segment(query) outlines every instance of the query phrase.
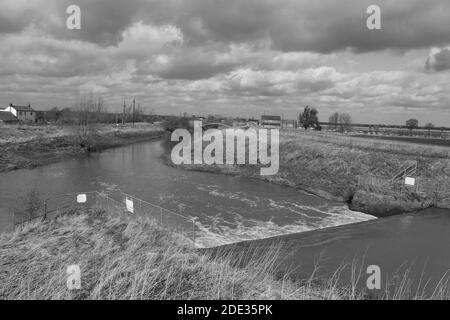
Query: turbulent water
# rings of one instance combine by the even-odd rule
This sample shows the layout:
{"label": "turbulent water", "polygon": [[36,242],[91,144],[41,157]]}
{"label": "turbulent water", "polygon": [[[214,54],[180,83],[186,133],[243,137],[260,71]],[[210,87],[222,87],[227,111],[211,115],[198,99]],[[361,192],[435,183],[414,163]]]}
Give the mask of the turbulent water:
{"label": "turbulent water", "polygon": [[11,210],[17,206],[18,197],[25,194],[31,189],[36,188],[42,196],[50,196],[70,192],[80,192],[92,190],[101,190],[112,192],[119,190],[194,218],[196,223],[196,245],[202,247],[208,247],[245,240],[258,239],[279,235],[294,233],[373,219],[374,217],[361,213],[351,211],[343,204],[330,201],[290,188],[256,180],[200,172],[184,171],[164,165],[159,158],[163,150],[160,142],[146,142],[109,150],[101,154],[96,154],[38,168],[21,170],[0,174],[0,215],[1,231],[11,229]]}

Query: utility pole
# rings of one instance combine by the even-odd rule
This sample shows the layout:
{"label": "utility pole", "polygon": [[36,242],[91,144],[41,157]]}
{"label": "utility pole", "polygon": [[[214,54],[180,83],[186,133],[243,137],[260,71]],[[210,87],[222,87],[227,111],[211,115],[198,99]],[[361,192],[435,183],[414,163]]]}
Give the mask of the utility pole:
{"label": "utility pole", "polygon": [[135,99],[133,99],[133,112],[132,116],[133,126],[135,125]]}
{"label": "utility pole", "polygon": [[125,100],[123,106],[122,122],[123,126],[125,123],[125,113],[126,109]]}
{"label": "utility pole", "polygon": [[140,103],[138,103],[138,115],[140,115],[140,119],[137,120],[140,122],[142,121],[142,114],[143,116],[141,108]]}

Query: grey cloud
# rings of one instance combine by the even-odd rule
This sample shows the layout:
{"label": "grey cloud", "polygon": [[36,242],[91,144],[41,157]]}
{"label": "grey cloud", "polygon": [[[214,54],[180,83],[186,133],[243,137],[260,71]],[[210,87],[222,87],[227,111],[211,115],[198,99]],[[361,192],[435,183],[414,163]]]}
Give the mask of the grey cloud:
{"label": "grey cloud", "polygon": [[113,68],[113,61],[106,55],[97,46],[80,42],[72,42],[68,43],[60,40],[50,39],[40,35],[34,35],[23,34],[7,36],[1,39],[0,53],[2,57],[0,64],[0,75],[23,75],[45,77],[68,77],[92,75]]}
{"label": "grey cloud", "polygon": [[450,70],[450,47],[446,48],[443,48],[436,52],[432,53],[426,62],[426,69],[429,70],[439,71]]}
{"label": "grey cloud", "polygon": [[[107,46],[120,42],[123,31],[134,22],[140,20],[147,24],[158,25],[172,24],[181,29],[189,45],[201,45],[208,42],[237,43],[241,42],[252,43],[265,40],[273,42],[274,49],[285,51],[300,51],[331,52],[351,48],[359,52],[393,49],[409,49],[450,44],[450,20],[447,15],[450,10],[450,2],[446,0],[425,1],[421,0],[380,0],[376,2],[382,8],[382,31],[371,31],[366,28],[366,8],[374,2],[370,0],[318,0],[314,1],[300,0],[183,0],[162,0],[156,1],[134,0],[122,1],[116,0],[76,1],[82,9],[83,28],[76,32],[65,29],[64,25],[66,16],[65,8],[74,1],[68,0],[49,0],[42,5],[39,23],[32,21],[51,34],[66,39],[80,39]],[[0,26],[0,32],[13,32],[23,29],[28,20],[19,18],[19,22],[4,20]],[[48,20],[43,12],[48,12],[58,19]],[[12,15],[5,9],[4,16]]]}
{"label": "grey cloud", "polygon": [[204,34],[208,34],[208,40],[224,42],[254,42],[266,39],[272,42],[275,49],[283,51],[311,51],[327,53],[350,48],[358,52],[374,51],[388,49],[399,49],[404,50],[444,44],[450,42],[450,20],[448,16],[450,4],[447,0],[436,0],[428,3],[421,0],[399,0],[395,1],[383,0],[377,1],[382,13],[382,30],[372,31],[367,29],[366,24],[367,15],[366,10],[368,6],[373,4],[373,0],[324,0],[318,1],[296,0],[254,0],[220,1],[199,0],[189,2],[188,9],[189,15],[201,20]]}

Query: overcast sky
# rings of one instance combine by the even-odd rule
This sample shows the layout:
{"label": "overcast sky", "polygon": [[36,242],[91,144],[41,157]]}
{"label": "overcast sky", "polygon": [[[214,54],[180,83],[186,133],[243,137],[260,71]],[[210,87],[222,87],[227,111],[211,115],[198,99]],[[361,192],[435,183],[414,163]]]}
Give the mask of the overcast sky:
{"label": "overcast sky", "polygon": [[[326,121],[332,111],[350,112],[355,122],[403,124],[408,118],[416,117],[422,125],[427,122],[450,126],[450,0],[313,0],[126,0],[0,0],[0,103],[31,104],[38,109],[71,106],[79,93],[92,91],[102,95],[111,110],[120,110],[124,99],[130,102],[133,97],[144,107],[157,113],[170,114],[215,114],[259,117],[262,113],[283,115],[293,119],[306,104],[319,108],[320,121]],[[381,6],[382,30],[372,31],[366,28],[366,9],[371,3]],[[81,30],[67,30],[66,25],[66,8],[72,4],[80,5],[82,17]]]}

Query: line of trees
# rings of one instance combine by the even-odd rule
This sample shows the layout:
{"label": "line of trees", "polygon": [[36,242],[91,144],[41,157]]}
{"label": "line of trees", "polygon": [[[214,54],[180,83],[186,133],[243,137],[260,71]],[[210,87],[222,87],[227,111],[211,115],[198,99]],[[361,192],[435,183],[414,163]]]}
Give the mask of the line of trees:
{"label": "line of trees", "polygon": [[106,104],[102,96],[90,93],[78,96],[76,101],[72,107],[60,109],[56,107],[53,108],[44,112],[39,112],[37,115],[37,121],[40,123],[49,123],[47,122],[71,125],[79,125],[86,128],[90,123],[124,123],[150,121],[149,120],[153,114],[146,112],[146,109],[134,101],[128,104],[124,103],[123,108],[120,112],[110,113]]}
{"label": "line of trees", "polygon": [[[416,119],[408,119],[405,124],[408,129],[412,132],[414,129],[418,129],[419,127],[419,121]],[[427,131],[428,129],[428,133],[431,137],[431,129],[432,131],[435,127],[436,126],[432,123],[426,123],[424,127]]]}
{"label": "line of trees", "polygon": [[[322,129],[319,123],[318,115],[319,113],[317,109],[313,107],[306,106],[303,111],[299,115],[299,122],[302,127],[306,129],[311,128],[315,130],[320,130]],[[347,113],[342,113],[334,112],[329,118],[329,122],[333,129],[337,130],[341,132],[346,132],[351,131],[352,127],[352,120],[351,116]]]}
{"label": "line of trees", "polygon": [[342,113],[334,112],[329,118],[329,123],[332,125],[333,129],[342,132],[346,132],[351,131],[352,127],[352,120],[351,116],[347,113]]}
{"label": "line of trees", "polygon": [[[410,119],[405,122],[406,127],[411,130],[419,128],[419,121],[416,119]],[[426,129],[431,130],[435,128],[435,125],[432,123],[426,123],[424,127]]]}

